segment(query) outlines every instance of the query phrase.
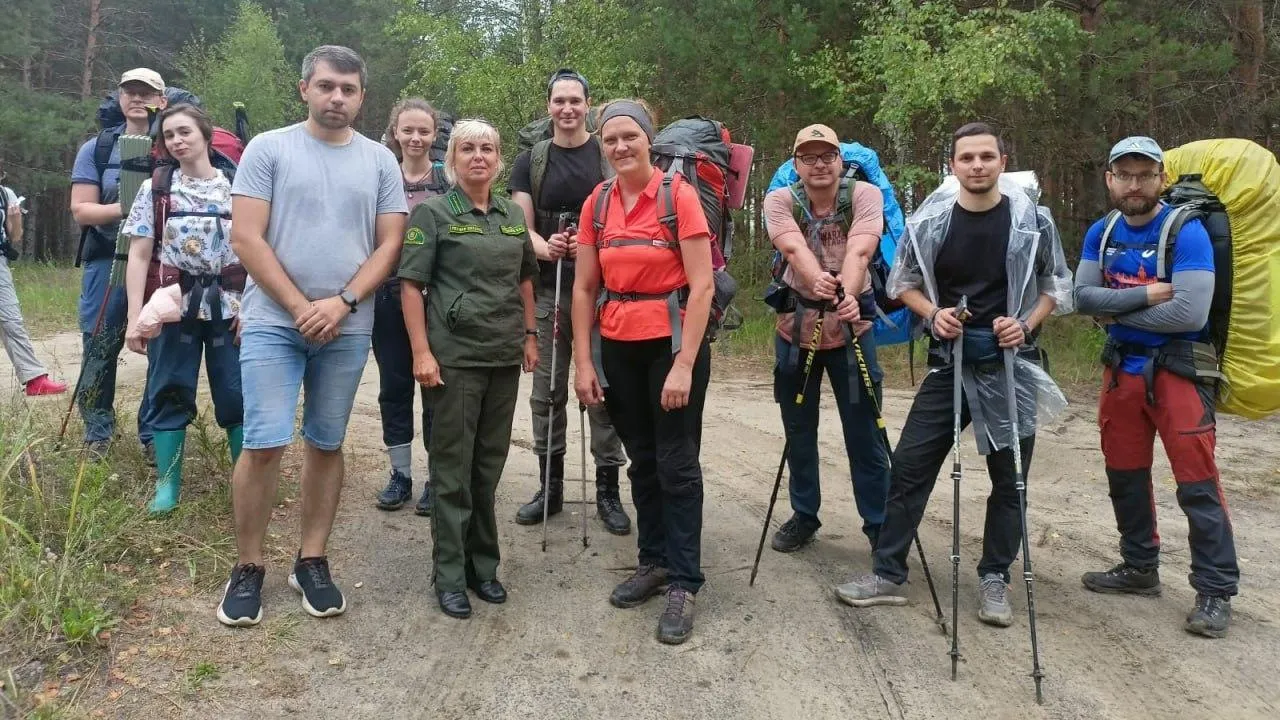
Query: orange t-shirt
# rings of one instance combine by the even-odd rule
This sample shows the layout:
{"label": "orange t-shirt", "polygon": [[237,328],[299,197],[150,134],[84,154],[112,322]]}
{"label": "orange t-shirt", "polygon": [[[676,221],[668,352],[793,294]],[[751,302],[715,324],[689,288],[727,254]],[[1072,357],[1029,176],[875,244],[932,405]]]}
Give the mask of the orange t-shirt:
{"label": "orange t-shirt", "polygon": [[[656,168],[632,210],[626,212],[617,183],[613,184],[599,239],[593,222],[595,205],[603,184],[596,187],[583,205],[577,237],[578,244],[592,246],[600,242],[599,258],[603,287],[616,292],[663,295],[686,286],[688,282],[680,253],[664,245],[612,245],[612,241],[644,239],[665,243],[668,239],[659,221],[658,195],[663,179],[663,172]],[[601,310],[599,320],[601,337],[623,341],[637,341],[670,337],[672,333],[666,300],[608,301]],[[696,190],[681,178],[677,178],[673,185],[679,240],[683,242],[694,240],[709,241],[709,230]]]}

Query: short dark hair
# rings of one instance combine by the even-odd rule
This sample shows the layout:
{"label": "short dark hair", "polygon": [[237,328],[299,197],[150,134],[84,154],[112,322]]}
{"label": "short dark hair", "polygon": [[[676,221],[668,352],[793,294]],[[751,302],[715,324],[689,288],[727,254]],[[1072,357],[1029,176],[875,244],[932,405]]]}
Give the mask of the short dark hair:
{"label": "short dark hair", "polygon": [[998,152],[1002,155],[1006,155],[1006,148],[1003,140],[994,127],[987,123],[983,122],[971,122],[963,125],[954,132],[952,145],[951,158],[955,159],[955,146],[961,138],[989,135],[995,138],[997,143]]}
{"label": "short dark hair", "polygon": [[336,45],[323,45],[316,48],[306,55],[303,61],[301,70],[303,81],[309,82],[313,76],[317,63],[323,61],[339,73],[359,73],[361,89],[367,86],[367,66],[360,55],[348,47]]}
{"label": "short dark hair", "polygon": [[547,84],[547,96],[549,101],[555,83],[562,80],[570,80],[575,81],[581,84],[584,92],[584,97],[589,98],[590,94],[589,84],[586,78],[576,71],[570,68],[561,68],[553,73],[550,77]]}

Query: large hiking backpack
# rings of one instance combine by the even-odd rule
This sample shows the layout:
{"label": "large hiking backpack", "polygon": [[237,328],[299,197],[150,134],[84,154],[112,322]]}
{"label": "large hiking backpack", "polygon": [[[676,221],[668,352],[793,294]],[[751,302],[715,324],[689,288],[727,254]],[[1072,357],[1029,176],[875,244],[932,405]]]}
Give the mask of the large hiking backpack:
{"label": "large hiking backpack", "polygon": [[1274,322],[1280,290],[1280,171],[1275,155],[1262,146],[1244,139],[1218,139],[1193,142],[1165,152],[1165,171],[1172,181],[1162,198],[1174,208],[1162,226],[1156,258],[1158,280],[1169,282],[1177,233],[1186,221],[1199,218],[1210,236],[1215,264],[1215,288],[1209,316],[1208,335],[1218,355],[1221,376],[1216,407],[1223,412],[1256,420],[1280,410],[1280,326]]}
{"label": "large hiking backpack", "polygon": [[[103,179],[107,169],[125,169],[110,162],[112,151],[125,128],[125,118],[118,102],[119,89],[108,94],[100,104],[96,116],[100,130],[95,141],[93,157],[101,201],[107,200],[102,193]],[[235,107],[235,133],[215,125],[210,144],[214,152],[214,166],[223,169],[228,165],[233,169],[238,164],[250,134],[247,115],[243,104],[236,102]],[[85,258],[86,243],[92,233],[100,235],[93,226],[83,226],[74,265],[79,266],[82,261],[108,255],[116,243],[114,238],[101,238],[100,243],[106,247],[96,248],[91,257]],[[166,87],[165,94],[168,106],[185,103],[204,108],[199,97],[187,90],[176,87]],[[158,143],[153,150],[147,166],[155,168],[154,160],[159,157]],[[133,167],[144,171],[148,168]]]}
{"label": "large hiking backpack", "polygon": [[[910,310],[899,301],[889,298],[886,289],[887,280],[896,252],[899,240],[905,231],[905,219],[891,184],[882,169],[876,152],[858,143],[841,143],[840,151],[844,167],[840,190],[838,213],[851,211],[853,184],[859,180],[878,186],[883,196],[884,229],[879,246],[868,269],[875,295],[877,313],[872,322],[876,344],[883,346],[909,342],[919,321]],[[800,181],[792,159],[788,158],[776,171],[768,188],[768,193],[780,188],[795,186]],[[786,263],[780,252],[775,250],[773,257],[773,280],[780,284]]]}
{"label": "large hiking backpack", "polygon": [[451,115],[437,111],[436,135],[428,152],[429,159],[434,163],[443,163],[445,158],[454,123]]}
{"label": "large hiking backpack", "polygon": [[715,288],[711,320],[713,341],[720,330],[733,330],[741,325],[742,316],[732,304],[737,292],[737,283],[727,270],[727,262],[732,257],[734,228],[729,196],[731,137],[729,131],[722,123],[699,116],[692,116],[672,122],[656,134],[651,145],[651,160],[664,174],[658,198],[658,210],[667,212],[661,221],[671,239],[678,239],[673,186],[674,176],[679,175],[696,190],[711,236],[712,263]]}

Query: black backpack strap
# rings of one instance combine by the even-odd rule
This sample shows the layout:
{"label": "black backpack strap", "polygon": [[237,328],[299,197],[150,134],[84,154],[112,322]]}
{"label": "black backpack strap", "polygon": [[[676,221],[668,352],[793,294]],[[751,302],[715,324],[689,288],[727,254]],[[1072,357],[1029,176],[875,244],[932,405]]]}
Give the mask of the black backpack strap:
{"label": "black backpack strap", "polygon": [[593,217],[592,221],[593,227],[596,233],[596,244],[597,248],[602,246],[602,235],[605,225],[605,220],[610,200],[611,191],[615,182],[615,178],[610,178],[602,183],[593,211]]}
{"label": "black backpack strap", "polygon": [[675,163],[665,172],[657,195],[660,225],[668,232],[668,243],[674,243],[673,247],[678,248],[679,235],[678,218],[674,196]]}
{"label": "black backpack strap", "polygon": [[109,169],[119,169],[119,164],[112,164],[109,159],[119,137],[123,132],[125,126],[117,126],[102,130],[97,137],[94,148],[94,163],[97,174],[101,202],[105,172]]}

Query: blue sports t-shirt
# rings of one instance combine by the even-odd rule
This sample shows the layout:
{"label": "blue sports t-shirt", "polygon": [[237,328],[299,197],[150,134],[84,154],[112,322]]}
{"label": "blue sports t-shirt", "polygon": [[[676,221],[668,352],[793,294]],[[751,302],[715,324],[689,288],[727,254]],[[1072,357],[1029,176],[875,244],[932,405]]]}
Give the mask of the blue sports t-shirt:
{"label": "blue sports t-shirt", "polygon": [[[98,184],[98,174],[94,159],[94,153],[97,142],[97,135],[84,143],[77,152],[71,174],[71,183],[76,184]],[[101,204],[109,204],[118,201],[119,178],[120,174],[120,147],[118,141],[112,147],[107,167],[103,173],[99,199]],[[107,237],[114,241],[118,228],[118,222],[97,227]]]}
{"label": "blue sports t-shirt", "polygon": [[[1161,228],[1173,207],[1165,205],[1154,219],[1141,226],[1132,227],[1122,218],[1113,227],[1105,258],[1099,260],[1099,248],[1106,223],[1105,217],[1094,223],[1085,236],[1082,259],[1100,262],[1105,288],[1121,289],[1157,283],[1157,250]],[[1175,241],[1170,273],[1201,270],[1215,272],[1214,258],[1211,240],[1200,219],[1190,219],[1182,227]],[[1108,334],[1115,342],[1158,347],[1173,339],[1204,340],[1207,326],[1195,332],[1160,333],[1132,328],[1117,322],[1108,326]],[[1142,355],[1125,357],[1121,370],[1138,375],[1147,361]]]}

